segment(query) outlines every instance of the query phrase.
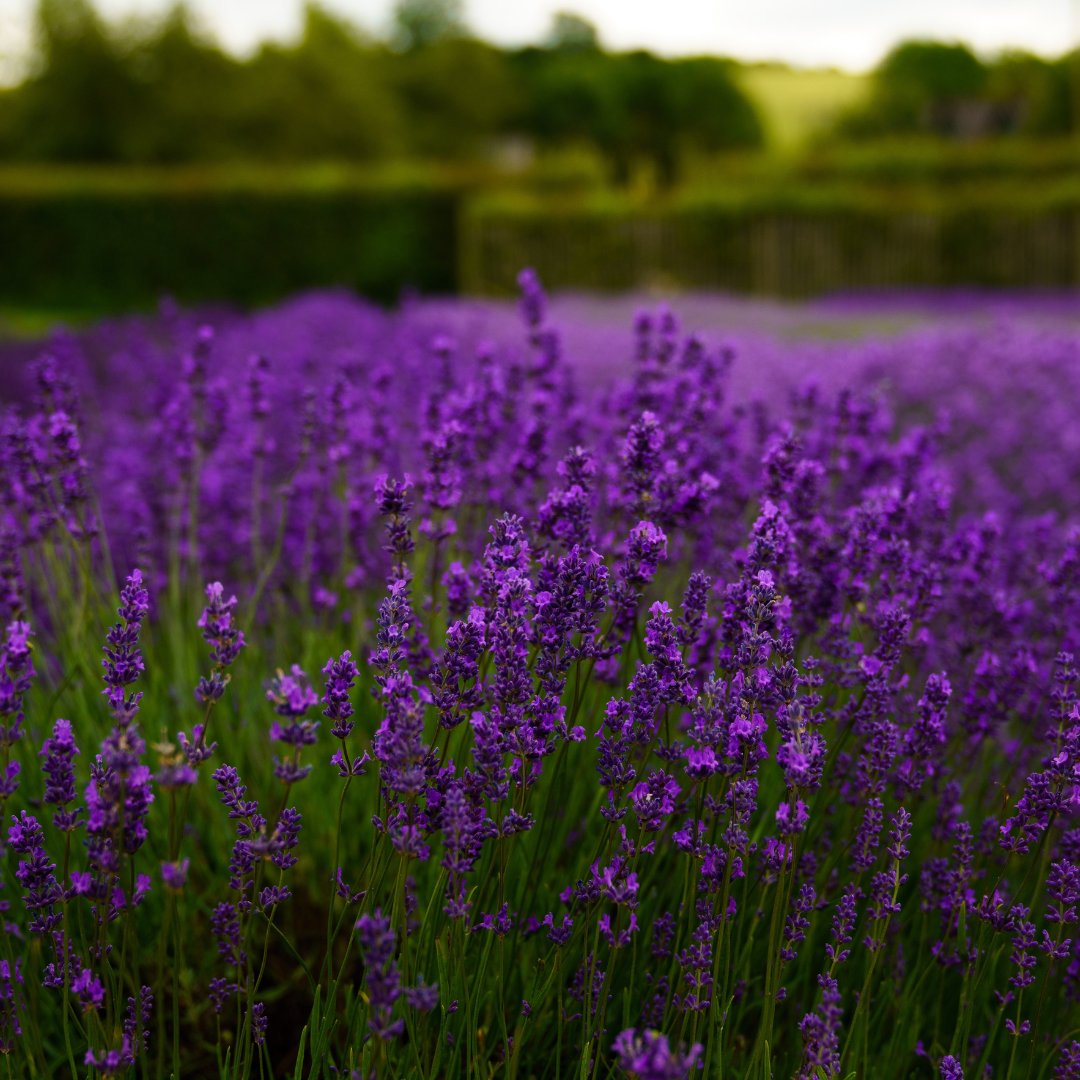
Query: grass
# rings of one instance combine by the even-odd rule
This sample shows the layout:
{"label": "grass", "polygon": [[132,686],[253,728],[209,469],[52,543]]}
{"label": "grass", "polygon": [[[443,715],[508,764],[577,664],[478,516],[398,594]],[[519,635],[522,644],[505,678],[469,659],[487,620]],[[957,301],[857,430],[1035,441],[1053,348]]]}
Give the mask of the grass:
{"label": "grass", "polygon": [[767,64],[738,67],[734,73],[738,83],[760,111],[770,147],[774,151],[787,154],[801,149],[825,131],[866,93],[869,83],[869,76],[832,69],[800,69]]}

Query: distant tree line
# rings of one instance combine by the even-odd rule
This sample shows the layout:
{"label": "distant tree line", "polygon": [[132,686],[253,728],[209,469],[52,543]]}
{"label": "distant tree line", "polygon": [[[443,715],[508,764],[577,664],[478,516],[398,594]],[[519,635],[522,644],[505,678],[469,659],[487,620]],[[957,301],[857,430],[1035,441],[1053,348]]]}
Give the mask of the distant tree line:
{"label": "distant tree line", "polygon": [[87,0],[38,0],[34,68],[22,85],[0,94],[0,158],[12,161],[158,163],[249,161],[286,162],[321,160],[368,162],[405,157],[469,160],[490,155],[500,142],[523,137],[540,147],[580,144],[599,151],[616,180],[626,180],[636,159],[651,160],[662,182],[674,180],[684,152],[758,146],[764,141],[757,113],[731,77],[732,63],[712,58],[665,60],[646,52],[604,52],[590,22],[568,12],[556,16],[545,45],[506,51],[470,36],[460,17],[460,4],[445,0],[401,0],[390,40],[378,40],[311,2],[305,8],[300,39],[289,45],[266,43],[246,62],[230,56],[200,32],[182,3],[153,25],[108,25]]}
{"label": "distant tree line", "polygon": [[[760,147],[764,141],[761,120],[738,84],[735,62],[712,57],[662,59],[646,51],[615,53],[603,49],[594,26],[578,14],[559,12],[543,45],[504,50],[471,36],[463,20],[461,0],[398,0],[391,33],[378,39],[311,2],[305,5],[301,35],[291,44],[266,43],[248,60],[235,59],[202,33],[182,2],[156,22],[107,24],[88,0],[38,0],[34,64],[23,84],[0,93],[0,161],[171,164],[225,162],[376,162],[408,158],[473,161],[516,146],[590,148],[606,163],[612,181],[626,182],[639,162],[649,162],[661,184],[674,182],[688,154]],[[1013,133],[1042,136],[1077,130],[1078,53],[1053,61],[1013,52],[986,63],[963,45],[908,41],[894,49],[875,70],[868,99],[842,120],[837,133],[843,138],[867,138],[919,132],[955,137]]]}
{"label": "distant tree line", "polygon": [[1080,130],[1077,113],[1080,106],[1080,50],[1050,61],[1022,51],[1008,51],[986,63],[964,44],[927,41],[907,41],[894,48],[874,70],[869,98],[840,122],[839,135],[862,139],[884,136],[923,133],[955,138],[989,137],[1016,134],[1037,137],[1063,135]]}

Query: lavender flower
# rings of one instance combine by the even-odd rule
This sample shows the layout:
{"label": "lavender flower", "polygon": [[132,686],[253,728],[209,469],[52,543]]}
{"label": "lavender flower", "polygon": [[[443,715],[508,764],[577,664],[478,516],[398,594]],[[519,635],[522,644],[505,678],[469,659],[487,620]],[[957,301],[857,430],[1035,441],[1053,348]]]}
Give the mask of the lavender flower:
{"label": "lavender flower", "polygon": [[34,672],[31,656],[30,629],[27,623],[16,620],[7,626],[5,640],[0,655],[0,750],[3,760],[3,771],[0,777],[0,801],[6,800],[16,790],[20,768],[19,762],[9,760],[13,746],[20,736],[24,719],[23,700],[30,687]]}
{"label": "lavender flower", "polygon": [[645,1030],[640,1035],[636,1029],[630,1028],[619,1033],[611,1047],[618,1056],[619,1066],[635,1080],[684,1080],[695,1068],[704,1048],[699,1044],[695,1044],[684,1054],[672,1050],[667,1036],[655,1031]]}
{"label": "lavender flower", "polygon": [[206,586],[207,605],[196,624],[202,629],[204,639],[211,647],[211,658],[215,667],[211,674],[200,678],[196,691],[196,698],[203,704],[219,701],[229,680],[227,669],[234,663],[245,644],[244,633],[234,624],[234,609],[237,603],[235,595],[225,599],[223,585],[219,582],[214,582]]}
{"label": "lavender flower", "polygon": [[953,1055],[947,1055],[942,1058],[939,1066],[939,1070],[942,1080],[964,1080],[964,1073],[960,1063]]}
{"label": "lavender flower", "polygon": [[70,722],[59,718],[55,723],[51,737],[45,740],[40,753],[45,759],[43,770],[46,775],[44,802],[57,806],[52,822],[58,829],[65,832],[73,831],[79,825],[79,809],[65,810],[66,806],[76,799],[74,758],[80,751],[74,739]]}
{"label": "lavender flower", "polygon": [[393,1018],[394,1005],[402,992],[399,970],[394,959],[396,936],[388,920],[377,908],[375,913],[362,915],[358,920],[355,928],[361,955],[365,966],[364,983],[368,993],[369,1027],[376,1037],[382,1040],[392,1039],[404,1032],[404,1020]]}
{"label": "lavender flower", "polygon": [[134,711],[138,703],[138,694],[133,698],[125,698],[125,688],[135,682],[144,670],[143,656],[138,641],[143,622],[149,610],[149,595],[143,585],[141,571],[134,569],[121,592],[121,607],[117,610],[122,620],[112,627],[107,635],[106,658],[102,663],[105,670],[106,695],[115,713]]}
{"label": "lavender flower", "polygon": [[273,722],[270,732],[271,739],[292,748],[293,754],[291,760],[275,759],[275,776],[287,784],[295,783],[305,778],[311,772],[311,766],[301,766],[299,758],[302,747],[315,744],[319,722],[305,718],[306,711],[318,703],[318,699],[311,687],[306,675],[300,667],[294,664],[288,673],[279,670],[266,692],[267,699],[273,702],[276,714],[287,719],[287,723]]}
{"label": "lavender flower", "polygon": [[0,1053],[7,1055],[15,1050],[15,1041],[22,1033],[20,1015],[26,1011],[22,988],[24,981],[19,961],[11,962],[4,958],[0,963]]}

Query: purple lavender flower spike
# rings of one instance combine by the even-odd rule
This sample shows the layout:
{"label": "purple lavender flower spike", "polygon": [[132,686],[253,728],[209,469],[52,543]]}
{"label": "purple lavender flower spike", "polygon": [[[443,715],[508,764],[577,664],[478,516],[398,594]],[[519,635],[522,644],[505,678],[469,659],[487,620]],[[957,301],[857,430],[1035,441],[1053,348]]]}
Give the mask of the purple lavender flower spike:
{"label": "purple lavender flower spike", "polygon": [[1080,1075],[1080,1042],[1074,1040],[1068,1045],[1063,1048],[1056,1064],[1052,1080],[1076,1080]]}
{"label": "purple lavender flower spike", "polygon": [[402,992],[400,974],[394,957],[396,942],[396,936],[387,917],[383,916],[381,910],[377,909],[373,913],[361,915],[355,926],[360,951],[365,967],[365,984],[369,999],[368,1005],[369,1013],[368,1026],[377,1038],[384,1040],[393,1039],[404,1031],[404,1020],[393,1018],[394,1005]]}
{"label": "purple lavender flower spike", "polygon": [[14,1051],[17,1038],[23,1034],[20,1017],[25,1011],[25,1004],[22,987],[24,982],[20,961],[16,959],[14,963],[4,958],[0,963],[0,1054],[8,1055]]}
{"label": "purple lavender flower spike", "polygon": [[327,677],[323,700],[325,704],[323,715],[334,722],[330,732],[335,738],[344,739],[352,732],[353,724],[350,719],[353,713],[353,708],[349,699],[349,695],[359,673],[350,651],[346,650],[337,660],[329,659],[323,669],[323,674]]}
{"label": "purple lavender flower spike", "polygon": [[288,673],[279,670],[267,689],[267,699],[274,703],[276,715],[286,718],[287,723],[273,722],[270,732],[271,739],[292,748],[294,754],[290,760],[275,759],[275,775],[286,784],[295,783],[305,778],[311,772],[311,766],[300,766],[299,757],[302,747],[315,744],[319,722],[305,717],[307,710],[318,704],[318,698],[301,668],[294,664]]}
{"label": "purple lavender flower spike", "polygon": [[105,669],[106,694],[115,713],[137,707],[138,697],[125,699],[125,687],[136,681],[144,669],[143,657],[138,640],[143,622],[149,610],[149,595],[143,584],[141,571],[134,569],[121,592],[121,605],[118,611],[122,621],[115,624],[107,634],[106,659],[101,663]]}
{"label": "purple lavender flower spike", "polygon": [[611,1047],[618,1057],[618,1065],[635,1080],[685,1080],[695,1069],[703,1050],[702,1044],[695,1044],[684,1053],[673,1051],[667,1036],[653,1030],[645,1030],[640,1035],[636,1029],[630,1028],[618,1033]]}
{"label": "purple lavender flower spike", "polygon": [[0,750],[3,760],[3,771],[0,777],[0,803],[10,797],[17,789],[20,766],[18,762],[10,760],[13,745],[20,737],[24,720],[23,705],[24,698],[30,687],[34,673],[30,641],[31,632],[28,623],[16,620],[7,625],[4,643],[0,651]]}
{"label": "purple lavender flower spike", "polygon": [[40,753],[45,759],[42,767],[46,777],[44,801],[57,807],[53,819],[54,824],[60,831],[69,832],[78,827],[80,812],[76,806],[72,811],[64,808],[76,799],[74,759],[80,752],[73,735],[70,722],[65,719],[58,719],[54,725],[52,734],[43,744]]}
{"label": "purple lavender flower spike", "polygon": [[203,632],[203,638],[211,647],[211,657],[214,667],[210,675],[201,677],[196,689],[196,699],[204,704],[218,701],[224,693],[229,677],[227,670],[235,661],[245,644],[244,634],[235,624],[235,608],[238,601],[235,595],[225,598],[223,585],[219,582],[214,582],[206,586],[207,604],[200,617],[197,624]]}
{"label": "purple lavender flower spike", "polygon": [[953,1055],[947,1055],[942,1058],[939,1067],[939,1071],[941,1080],[964,1080],[964,1074],[963,1069],[959,1061]]}
{"label": "purple lavender flower spike", "polygon": [[178,893],[182,892],[187,882],[190,863],[190,858],[184,858],[175,862],[165,862],[161,864],[162,879],[166,888],[173,892]]}

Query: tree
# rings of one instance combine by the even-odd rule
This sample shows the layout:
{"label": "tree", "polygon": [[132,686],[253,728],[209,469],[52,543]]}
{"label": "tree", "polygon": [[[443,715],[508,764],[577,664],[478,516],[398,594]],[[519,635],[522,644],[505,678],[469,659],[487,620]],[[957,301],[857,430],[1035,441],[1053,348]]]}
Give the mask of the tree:
{"label": "tree", "polygon": [[551,24],[545,43],[548,48],[566,52],[579,52],[596,51],[600,49],[600,40],[596,26],[590,21],[582,16],[568,11],[558,11],[553,15]]}
{"label": "tree", "polygon": [[860,136],[883,134],[898,134],[935,129],[935,118],[942,110],[961,102],[977,99],[986,89],[988,69],[971,50],[964,44],[914,40],[901,43],[889,52],[873,73],[869,102],[844,119],[841,127],[849,134]]}
{"label": "tree", "polygon": [[466,36],[462,0],[398,0],[393,13],[394,30],[393,37],[396,45],[406,51],[422,48],[449,38]]}
{"label": "tree", "polygon": [[188,7],[181,2],[172,7],[154,32],[130,49],[143,104],[125,139],[136,160],[165,163],[226,158],[236,153],[232,120],[244,67],[217,48],[200,30]]}
{"label": "tree", "polygon": [[758,147],[764,144],[764,134],[761,120],[753,105],[736,83],[732,75],[730,62],[708,57],[701,57],[672,62],[671,68],[679,130],[690,144],[705,151],[714,151]]}
{"label": "tree", "polygon": [[392,86],[402,107],[404,133],[411,151],[419,155],[461,158],[484,153],[516,108],[519,94],[504,52],[484,42],[468,38],[448,38],[394,58],[391,73]]}
{"label": "tree", "polygon": [[129,158],[125,135],[142,105],[138,86],[124,54],[87,0],[39,0],[35,14],[36,61],[33,73],[14,103],[16,114],[9,129],[15,155],[33,160],[104,161]]}
{"label": "tree", "polygon": [[1020,129],[1026,134],[1038,136],[1066,135],[1070,129],[1069,86],[1066,57],[1053,63],[1026,52],[1010,51],[1001,56],[990,68],[987,91],[993,99],[1005,103],[1016,103],[1019,109]]}

